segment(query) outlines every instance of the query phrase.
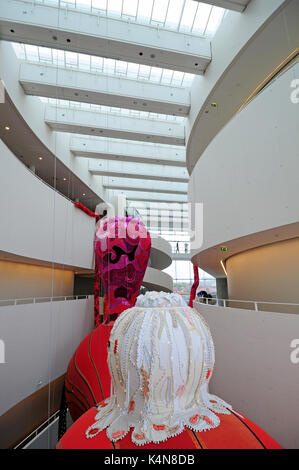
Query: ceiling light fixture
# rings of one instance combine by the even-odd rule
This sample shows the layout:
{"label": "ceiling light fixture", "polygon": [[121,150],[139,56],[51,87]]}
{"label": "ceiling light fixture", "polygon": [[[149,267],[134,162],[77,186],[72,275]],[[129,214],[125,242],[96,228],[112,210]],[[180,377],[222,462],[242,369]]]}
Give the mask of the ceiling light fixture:
{"label": "ceiling light fixture", "polygon": [[3,128],[7,131],[9,131],[11,129],[10,126],[6,126]]}
{"label": "ceiling light fixture", "polygon": [[43,157],[41,156],[38,157],[39,160],[43,160]]}

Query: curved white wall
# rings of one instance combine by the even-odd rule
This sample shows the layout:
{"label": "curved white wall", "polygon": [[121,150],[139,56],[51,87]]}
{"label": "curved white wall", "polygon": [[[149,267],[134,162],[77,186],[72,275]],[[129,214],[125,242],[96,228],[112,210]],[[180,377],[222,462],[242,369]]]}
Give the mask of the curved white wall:
{"label": "curved white wall", "polygon": [[[274,302],[299,303],[299,237],[292,239],[266,245],[237,254],[228,258],[226,264],[229,299],[248,300],[260,300]],[[262,305],[263,309],[269,308],[269,305]],[[294,310],[299,311],[299,306]],[[279,310],[279,306],[275,308]]]}
{"label": "curved white wall", "polygon": [[70,150],[70,140],[71,136],[69,134],[53,132],[44,121],[45,106],[39,98],[26,95],[18,80],[21,61],[17,59],[11,43],[4,41],[0,41],[0,78],[4,81],[6,89],[13,103],[24,120],[35,135],[34,138],[37,147],[42,144],[61,161],[98,195],[102,198],[106,195],[102,185],[103,176],[91,175],[88,168],[88,159],[78,158],[73,155]]}
{"label": "curved white wall", "polygon": [[151,290],[159,291],[172,292],[173,290],[173,281],[172,277],[168,274],[164,272],[154,268],[148,267],[145,274],[144,278],[143,283],[144,286]]}
{"label": "curved white wall", "polygon": [[[219,262],[220,251],[218,245],[230,243],[226,258],[234,253],[274,241],[298,236],[298,228],[295,224],[299,221],[298,204],[298,173],[299,167],[298,128],[299,120],[298,116],[299,104],[294,104],[291,100],[291,83],[299,74],[299,64],[297,63],[274,81],[228,123],[209,145],[196,165],[192,174],[189,185],[189,202],[204,202],[203,235],[203,245],[192,252],[193,260],[208,272],[213,271],[214,275],[223,275]],[[256,233],[253,244],[250,236]]]}
{"label": "curved white wall", "polygon": [[168,241],[161,237],[152,236],[151,241],[151,249],[150,260],[152,268],[163,269],[167,268],[171,264],[172,260],[172,251],[170,243]]}
{"label": "curved white wall", "polygon": [[93,242],[95,223],[93,219],[74,207],[74,204],[48,186],[28,170],[11,152],[0,139],[1,170],[0,175],[0,198],[2,202],[0,208],[1,229],[0,234],[0,250],[7,253],[49,263],[54,262],[62,265],[88,269],[92,269],[93,261]]}
{"label": "curved white wall", "polygon": [[[234,115],[248,97],[265,78],[298,46],[299,34],[297,20],[299,13],[299,5],[297,0],[273,0],[269,1],[259,0],[251,0],[249,4],[243,13],[227,12],[215,36],[211,42],[212,60],[204,75],[195,77],[191,90],[191,112],[186,124],[187,156],[187,166],[190,173],[206,148],[212,140],[223,127]],[[211,108],[211,102],[217,102],[217,108]]]}
{"label": "curved white wall", "polygon": [[9,409],[28,396],[66,372],[69,360],[82,340],[93,329],[93,297],[86,299],[61,301],[0,307],[0,315],[1,337],[5,345],[5,364],[0,364],[1,368],[0,416]]}
{"label": "curved white wall", "polygon": [[234,308],[226,308],[195,303],[195,307],[208,323],[214,340],[216,356],[215,366],[209,387],[211,392],[221,397],[233,406],[236,410],[250,419],[267,432],[285,448],[299,448],[299,435],[298,431],[299,423],[299,396],[298,392],[299,374],[299,364],[291,362],[291,353],[295,350],[290,345],[296,336],[299,328],[299,316],[293,314],[264,312]]}

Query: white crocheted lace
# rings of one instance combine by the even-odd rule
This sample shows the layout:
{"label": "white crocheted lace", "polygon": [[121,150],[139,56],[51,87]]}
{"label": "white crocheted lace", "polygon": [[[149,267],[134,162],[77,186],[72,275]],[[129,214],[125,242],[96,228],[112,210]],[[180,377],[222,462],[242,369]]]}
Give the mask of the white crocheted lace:
{"label": "white crocheted lace", "polygon": [[95,421],[86,432],[86,438],[92,438],[105,428],[109,439],[115,442],[123,437],[133,428],[131,440],[137,445],[143,445],[149,442],[158,443],[178,434],[187,426],[195,431],[204,431],[217,427],[221,421],[215,413],[229,414],[230,405],[208,392],[208,385],[212,372],[215,358],[213,341],[207,324],[195,310],[189,307],[180,295],[161,292],[149,292],[138,297],[136,306],[123,312],[116,321],[111,333],[108,359],[114,392],[110,398],[99,404]]}

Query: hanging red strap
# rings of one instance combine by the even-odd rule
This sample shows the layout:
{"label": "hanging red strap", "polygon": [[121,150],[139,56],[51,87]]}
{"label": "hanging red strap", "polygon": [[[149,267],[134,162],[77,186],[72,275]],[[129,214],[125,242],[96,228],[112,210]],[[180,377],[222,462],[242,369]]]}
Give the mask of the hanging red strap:
{"label": "hanging red strap", "polygon": [[194,265],[193,264],[194,280],[193,285],[192,285],[190,293],[189,303],[189,307],[193,308],[193,302],[196,296],[196,291],[198,287],[199,283],[199,277],[198,266]]}
{"label": "hanging red strap", "polygon": [[100,215],[94,212],[93,212],[82,204],[81,202],[76,202],[74,203],[75,207],[76,207],[80,209],[88,215],[95,218],[97,222],[100,218]]}

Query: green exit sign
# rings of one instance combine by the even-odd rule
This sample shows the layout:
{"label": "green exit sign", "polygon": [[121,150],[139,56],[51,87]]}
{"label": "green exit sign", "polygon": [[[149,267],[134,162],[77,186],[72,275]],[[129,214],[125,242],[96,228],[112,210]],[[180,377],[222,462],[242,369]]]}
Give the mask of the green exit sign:
{"label": "green exit sign", "polygon": [[224,252],[228,251],[228,248],[225,246],[221,246],[221,248],[220,248],[222,252]]}

